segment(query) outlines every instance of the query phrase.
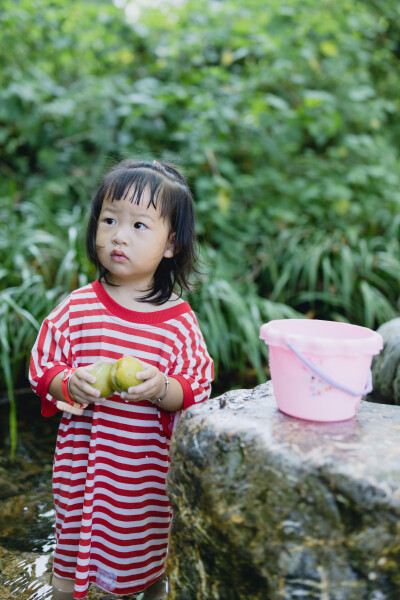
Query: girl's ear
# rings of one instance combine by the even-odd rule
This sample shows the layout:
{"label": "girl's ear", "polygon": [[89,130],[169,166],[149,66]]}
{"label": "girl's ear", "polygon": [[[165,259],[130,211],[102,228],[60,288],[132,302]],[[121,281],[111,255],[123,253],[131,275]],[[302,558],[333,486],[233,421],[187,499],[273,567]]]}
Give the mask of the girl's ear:
{"label": "girl's ear", "polygon": [[175,254],[175,243],[176,235],[174,232],[169,238],[163,256],[166,258],[172,258]]}

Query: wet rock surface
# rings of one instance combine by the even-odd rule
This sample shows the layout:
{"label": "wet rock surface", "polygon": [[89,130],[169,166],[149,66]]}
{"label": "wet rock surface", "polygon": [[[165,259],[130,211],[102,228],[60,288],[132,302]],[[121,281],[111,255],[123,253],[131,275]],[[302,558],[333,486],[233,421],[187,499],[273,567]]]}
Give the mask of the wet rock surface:
{"label": "wet rock surface", "polygon": [[298,420],[284,415],[277,410],[271,382],[249,390],[233,391],[202,405],[190,408],[181,417],[172,439],[168,490],[174,509],[168,568],[171,600],[293,600],[297,599],[342,600],[392,600],[400,598],[400,411],[397,407],[362,401],[355,417],[345,422],[323,424]]}
{"label": "wet rock surface", "polygon": [[384,347],[380,354],[374,357],[372,364],[373,383],[374,387],[372,393],[368,396],[368,400],[383,403],[400,405],[400,317],[389,321],[381,326],[377,331],[382,335],[384,342]]}

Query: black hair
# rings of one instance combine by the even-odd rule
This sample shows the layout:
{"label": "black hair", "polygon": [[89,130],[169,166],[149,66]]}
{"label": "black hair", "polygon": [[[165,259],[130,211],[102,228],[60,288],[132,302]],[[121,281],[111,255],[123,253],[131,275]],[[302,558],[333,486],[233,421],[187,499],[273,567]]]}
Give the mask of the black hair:
{"label": "black hair", "polygon": [[195,268],[197,257],[195,239],[194,208],[192,195],[187,183],[180,173],[171,164],[130,159],[125,159],[110,169],[103,178],[99,187],[92,200],[86,238],[86,247],[88,258],[98,268],[99,280],[103,279],[110,284],[107,278],[109,272],[99,261],[96,245],[96,237],[99,217],[105,198],[112,201],[123,199],[133,190],[131,201],[140,204],[145,188],[150,190],[149,206],[159,209],[162,217],[169,223],[170,235],[175,234],[174,245],[174,254],[172,258],[163,257],[155,272],[152,287],[147,290],[147,294],[137,300],[161,305],[170,299],[174,290],[181,296],[183,290],[190,290],[189,275]]}

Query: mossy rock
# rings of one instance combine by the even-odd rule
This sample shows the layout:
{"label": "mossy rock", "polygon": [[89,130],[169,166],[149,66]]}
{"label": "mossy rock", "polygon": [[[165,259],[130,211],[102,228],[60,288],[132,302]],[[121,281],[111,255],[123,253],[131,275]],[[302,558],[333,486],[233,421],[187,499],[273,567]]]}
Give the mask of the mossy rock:
{"label": "mossy rock", "polygon": [[400,597],[400,491],[400,448],[398,437],[400,426],[400,407],[361,401],[356,417],[339,423],[317,423],[288,417],[278,412],[271,384],[267,383],[252,390],[237,390],[184,411],[173,434],[167,488],[174,510],[168,561],[170,600],[308,600],[393,600]]}
{"label": "mossy rock", "polygon": [[387,322],[380,327],[377,331],[382,335],[384,342],[384,346],[382,352],[373,359],[372,366],[373,384],[374,388],[372,392],[368,395],[367,400],[382,403],[400,405],[400,317]]}

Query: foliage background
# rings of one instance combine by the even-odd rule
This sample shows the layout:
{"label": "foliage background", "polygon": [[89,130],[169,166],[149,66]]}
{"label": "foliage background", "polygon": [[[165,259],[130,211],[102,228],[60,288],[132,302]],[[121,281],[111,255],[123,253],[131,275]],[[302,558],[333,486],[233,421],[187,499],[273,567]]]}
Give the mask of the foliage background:
{"label": "foliage background", "polygon": [[103,171],[115,161],[130,155],[173,161],[186,174],[194,192],[201,254],[206,267],[197,279],[198,288],[187,297],[197,313],[216,366],[218,380],[238,381],[250,368],[259,381],[265,378],[266,349],[257,337],[262,321],[298,315],[347,321],[373,327],[399,314],[400,140],[399,102],[400,10],[397,0],[219,0],[182,2],[172,8],[168,2],[142,10],[138,21],[127,21],[122,0],[115,7],[110,0],[7,0],[1,1],[0,90],[0,342],[2,381],[13,403],[13,389],[26,385],[27,360],[41,320],[66,293],[96,277],[83,252],[84,225],[89,200]]}

